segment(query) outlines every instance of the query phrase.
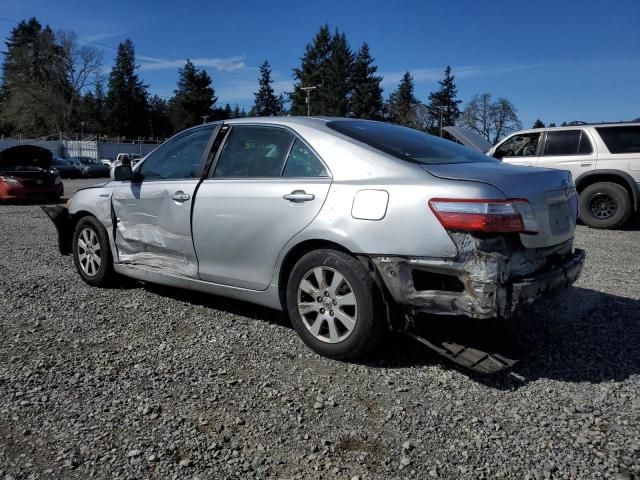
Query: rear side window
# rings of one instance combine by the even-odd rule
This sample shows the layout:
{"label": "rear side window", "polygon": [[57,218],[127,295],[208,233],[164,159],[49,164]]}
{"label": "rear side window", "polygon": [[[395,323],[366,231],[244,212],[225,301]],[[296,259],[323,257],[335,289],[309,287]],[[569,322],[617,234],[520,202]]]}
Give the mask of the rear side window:
{"label": "rear side window", "polygon": [[327,172],[323,164],[307,146],[299,140],[296,139],[289,155],[283,174],[284,177],[328,177]]}
{"label": "rear side window", "polygon": [[286,130],[280,128],[256,126],[237,126],[232,128],[221,153],[213,177],[224,178],[261,178],[280,177],[289,151],[294,140],[294,136]]}
{"label": "rear side window", "polygon": [[557,131],[548,131],[543,155],[547,156],[589,154],[593,152],[590,140],[584,131],[580,130],[561,130]]}
{"label": "rear side window", "polygon": [[475,152],[467,148],[450,141],[426,134],[417,130],[381,122],[358,120],[339,120],[327,123],[328,127],[355,140],[366,144],[376,149],[400,159],[408,162],[427,165],[484,162],[495,162],[496,160],[483,154]]}
{"label": "rear side window", "polygon": [[635,125],[632,126],[595,127],[602,138],[610,153],[618,154],[625,153],[640,153],[640,126]]}

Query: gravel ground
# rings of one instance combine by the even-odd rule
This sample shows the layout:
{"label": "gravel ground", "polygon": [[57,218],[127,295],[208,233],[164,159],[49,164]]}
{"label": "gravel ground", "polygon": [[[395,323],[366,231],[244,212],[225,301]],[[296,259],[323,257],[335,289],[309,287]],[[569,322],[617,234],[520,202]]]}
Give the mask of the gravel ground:
{"label": "gravel ground", "polygon": [[[54,226],[36,205],[0,205],[0,478],[340,478],[347,479],[402,478],[639,478],[640,470],[640,225],[621,231],[598,231],[579,226],[576,241],[588,254],[588,263],[577,286],[536,307],[532,316],[537,327],[530,340],[533,351],[510,372],[483,379],[453,366],[408,337],[390,336],[383,349],[363,363],[343,363],[318,357],[304,346],[281,313],[216,297],[135,284],[114,289],[91,289],[80,280],[70,258],[58,255]],[[67,193],[93,181],[66,181]]]}

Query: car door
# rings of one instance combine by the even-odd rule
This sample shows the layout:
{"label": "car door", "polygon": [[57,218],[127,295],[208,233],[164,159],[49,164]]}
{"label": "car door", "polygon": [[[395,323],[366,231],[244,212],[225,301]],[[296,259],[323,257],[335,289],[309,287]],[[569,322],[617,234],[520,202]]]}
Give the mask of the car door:
{"label": "car door", "polygon": [[526,166],[536,166],[538,162],[538,154],[542,132],[531,132],[529,133],[522,133],[514,134],[496,147],[493,156],[507,163],[512,164]]}
{"label": "car door", "polygon": [[191,209],[194,193],[202,175],[202,170],[209,152],[212,139],[220,127],[217,123],[188,130],[175,136],[149,155],[134,173],[133,181],[120,183],[113,191],[112,204],[116,218],[115,241],[119,262],[137,265],[146,268],[160,269],[163,273],[192,277],[197,277],[197,261],[191,235]]}
{"label": "car door", "polygon": [[287,242],[310,223],[322,207],[331,183],[329,171],[310,146],[288,129],[265,125],[235,125],[230,128],[210,174],[200,185],[193,210],[193,238],[199,262],[200,279],[220,284],[256,290],[264,290],[270,285],[278,256]]}
{"label": "car door", "polygon": [[582,174],[595,168],[597,160],[597,155],[590,137],[586,130],[582,129],[565,129],[561,130],[551,130],[546,132],[546,136],[540,157],[538,161],[538,167],[556,168],[570,171],[574,179],[578,178]]}

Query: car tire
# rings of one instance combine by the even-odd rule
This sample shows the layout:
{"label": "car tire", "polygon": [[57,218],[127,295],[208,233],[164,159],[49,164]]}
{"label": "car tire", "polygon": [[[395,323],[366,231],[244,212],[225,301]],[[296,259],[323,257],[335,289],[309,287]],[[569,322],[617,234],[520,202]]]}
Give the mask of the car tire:
{"label": "car tire", "polygon": [[78,221],[74,230],[72,245],[72,251],[74,263],[82,279],[89,285],[101,287],[109,286],[112,282],[116,274],[113,269],[113,262],[107,232],[101,223],[94,216],[85,216]]}
{"label": "car tire", "polygon": [[319,249],[306,254],[296,263],[291,272],[287,284],[286,297],[288,314],[295,330],[307,346],[319,354],[333,359],[346,360],[357,358],[369,352],[379,344],[385,333],[389,331],[383,312],[385,312],[380,291],[370,274],[356,258],[340,251],[328,249]]}
{"label": "car tire", "polygon": [[580,220],[586,225],[594,228],[607,229],[612,229],[617,228],[625,224],[632,214],[632,208],[630,196],[625,188],[618,184],[610,182],[599,182],[588,186],[580,192]]}

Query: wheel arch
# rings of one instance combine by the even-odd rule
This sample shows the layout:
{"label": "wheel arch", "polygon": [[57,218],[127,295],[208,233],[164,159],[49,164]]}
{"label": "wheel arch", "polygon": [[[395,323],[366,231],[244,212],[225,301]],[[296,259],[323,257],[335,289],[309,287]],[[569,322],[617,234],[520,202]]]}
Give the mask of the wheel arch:
{"label": "wheel arch", "polygon": [[593,184],[601,182],[609,182],[618,184],[627,190],[632,200],[632,206],[634,211],[638,211],[640,207],[640,193],[638,185],[628,173],[618,170],[595,170],[581,175],[575,180],[576,190],[580,193],[587,187]]}
{"label": "wheel arch", "polygon": [[277,278],[278,282],[278,291],[280,303],[282,305],[283,311],[287,312],[286,301],[286,290],[288,278],[294,266],[298,260],[311,251],[319,249],[333,249],[356,257],[355,254],[341,244],[325,239],[308,239],[298,243],[289,249],[282,260]]}

